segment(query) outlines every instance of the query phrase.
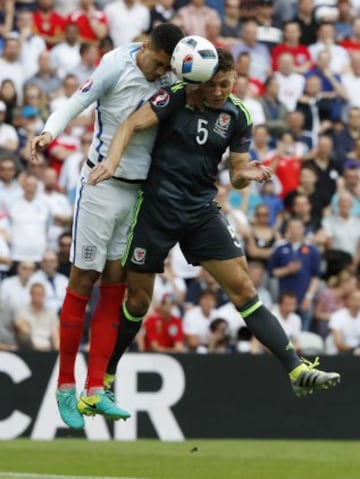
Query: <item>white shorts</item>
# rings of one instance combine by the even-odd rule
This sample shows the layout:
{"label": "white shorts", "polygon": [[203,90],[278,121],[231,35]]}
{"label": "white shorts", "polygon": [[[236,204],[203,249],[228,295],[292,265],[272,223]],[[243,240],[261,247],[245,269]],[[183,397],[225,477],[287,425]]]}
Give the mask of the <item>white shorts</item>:
{"label": "white shorts", "polygon": [[77,190],[74,214],[72,244],[70,254],[70,261],[77,267],[84,270],[95,270],[99,272],[103,271],[106,260],[120,260],[125,252],[128,232],[133,220],[138,192],[142,184],[132,184],[113,179],[102,182],[95,186],[91,186],[87,182],[88,173],[92,170],[84,164]]}

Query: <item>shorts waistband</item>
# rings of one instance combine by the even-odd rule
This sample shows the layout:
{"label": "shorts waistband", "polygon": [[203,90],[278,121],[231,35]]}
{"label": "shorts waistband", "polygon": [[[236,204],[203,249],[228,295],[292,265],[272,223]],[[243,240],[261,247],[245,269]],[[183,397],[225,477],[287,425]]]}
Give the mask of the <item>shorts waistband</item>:
{"label": "shorts waistband", "polygon": [[[112,178],[116,180],[131,184],[140,184],[140,185],[145,183],[145,180],[143,179],[128,179],[126,178],[113,176]],[[88,167],[92,168],[96,165],[89,159],[87,159],[86,164]]]}

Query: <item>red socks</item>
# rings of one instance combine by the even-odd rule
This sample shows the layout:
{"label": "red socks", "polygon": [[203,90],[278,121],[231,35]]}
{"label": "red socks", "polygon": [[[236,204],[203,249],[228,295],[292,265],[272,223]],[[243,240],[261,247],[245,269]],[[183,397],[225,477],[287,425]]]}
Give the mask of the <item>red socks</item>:
{"label": "red socks", "polygon": [[68,288],[61,311],[60,318],[60,349],[59,353],[60,363],[58,382],[59,387],[63,384],[75,384],[74,369],[75,361],[82,335],[85,319],[85,312],[86,306],[90,298],[79,295]]}
{"label": "red socks", "polygon": [[126,285],[122,284],[108,284],[100,286],[100,294],[97,306],[91,322],[90,331],[90,347],[88,369],[88,376],[86,384],[86,389],[94,388],[102,388],[105,372],[116,342],[119,325],[120,310],[126,290]]}

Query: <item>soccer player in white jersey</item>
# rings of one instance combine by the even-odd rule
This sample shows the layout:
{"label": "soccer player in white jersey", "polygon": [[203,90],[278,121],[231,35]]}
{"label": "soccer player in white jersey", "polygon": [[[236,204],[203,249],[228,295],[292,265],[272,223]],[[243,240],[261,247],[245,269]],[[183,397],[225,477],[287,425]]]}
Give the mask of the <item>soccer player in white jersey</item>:
{"label": "soccer player in white jersey", "polygon": [[[92,167],[105,158],[117,126],[122,122],[161,87],[171,85],[176,79],[169,71],[172,51],[184,34],[179,28],[170,24],[163,24],[154,29],[148,41],[141,44],[132,44],[118,48],[106,54],[93,74],[68,101],[65,107],[53,113],[48,119],[41,134],[32,140],[32,160],[37,161],[37,151],[45,148],[63,131],[67,124],[93,102],[97,102],[94,136],[88,154],[88,159],[82,170],[77,192],[73,226],[73,241],[71,251],[72,266],[69,283],[60,318],[60,366],[58,382],[57,399],[61,417],[68,426],[79,429],[84,427],[83,414],[99,413],[114,419],[128,419],[129,413],[118,407],[103,389],[103,379],[107,364],[115,344],[119,322],[119,312],[125,290],[120,259],[123,255],[126,244],[127,233],[133,217],[133,209],[141,183],[146,179],[150,163],[150,155],[155,137],[155,131],[145,131],[135,136],[122,156],[121,164],[112,178],[95,188],[86,182]],[[94,284],[101,274],[100,296],[97,307],[91,322],[89,363],[85,392],[81,395],[79,404],[76,395],[74,365],[84,325],[85,309]]]}

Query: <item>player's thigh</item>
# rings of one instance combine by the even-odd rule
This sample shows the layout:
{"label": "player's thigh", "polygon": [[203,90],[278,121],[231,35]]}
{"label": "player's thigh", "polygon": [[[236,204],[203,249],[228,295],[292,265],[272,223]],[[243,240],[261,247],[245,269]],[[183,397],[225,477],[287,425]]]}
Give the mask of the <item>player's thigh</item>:
{"label": "player's thigh", "polygon": [[107,181],[94,186],[88,185],[83,177],[78,189],[74,214],[73,231],[73,238],[70,256],[71,262],[77,267],[84,270],[94,270],[99,272],[103,271],[107,257],[107,251],[108,245],[111,240],[117,220],[119,209],[122,205],[118,201],[118,192],[119,186],[112,180]]}
{"label": "player's thigh", "polygon": [[234,304],[239,307],[251,299],[257,294],[254,286],[248,274],[247,265],[245,256],[238,257],[224,260],[207,260],[202,262],[202,266],[214,277]]}
{"label": "player's thigh", "polygon": [[139,190],[139,185],[128,184],[121,182],[117,182],[122,185],[117,192],[117,202],[119,206],[113,231],[112,236],[107,246],[107,259],[112,261],[115,260],[121,260],[125,253],[127,244],[128,235],[135,218],[137,209],[137,203],[142,194]]}
{"label": "player's thigh", "polygon": [[177,225],[172,224],[168,224],[162,221],[162,216],[154,205],[142,202],[141,196],[136,211],[133,223],[129,233],[126,249],[121,263],[129,270],[140,273],[158,273],[163,272],[163,263],[171,248],[176,244],[179,233]]}
{"label": "player's thigh", "polygon": [[104,269],[101,276],[101,284],[116,284],[124,282],[125,278],[125,271],[121,263],[120,259],[116,260],[107,260],[105,264]]}
{"label": "player's thigh", "polygon": [[197,219],[191,228],[180,242],[180,246],[188,262],[194,265],[198,265],[209,259],[226,260],[243,256],[244,254],[240,241],[235,235],[229,224],[223,214],[219,211],[217,207],[213,206],[203,210],[203,215],[199,214]]}

